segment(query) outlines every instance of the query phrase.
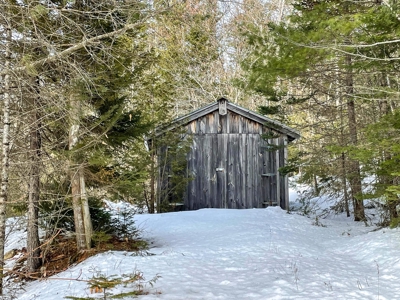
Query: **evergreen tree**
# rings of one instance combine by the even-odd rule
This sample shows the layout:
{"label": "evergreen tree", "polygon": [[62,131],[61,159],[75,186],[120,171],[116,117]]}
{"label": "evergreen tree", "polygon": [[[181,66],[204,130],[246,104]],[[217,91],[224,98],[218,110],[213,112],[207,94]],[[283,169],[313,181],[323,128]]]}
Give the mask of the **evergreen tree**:
{"label": "evergreen tree", "polygon": [[[270,24],[270,30],[266,33],[255,33],[248,36],[251,44],[255,46],[255,50],[250,57],[247,65],[251,87],[257,92],[268,96],[271,101],[280,102],[287,112],[294,111],[292,104],[300,103],[302,108],[307,108],[311,114],[312,125],[309,124],[312,139],[317,138],[325,143],[325,150],[331,144],[340,144],[342,151],[333,153],[326,152],[327,159],[332,153],[338,161],[345,161],[338,170],[342,169],[344,190],[348,179],[350,184],[355,216],[355,220],[365,220],[361,184],[360,163],[352,150],[360,145],[360,123],[356,118],[364,119],[375,110],[374,105],[369,105],[357,99],[373,99],[377,94],[367,96],[367,87],[371,91],[366,79],[372,79],[371,72],[376,49],[365,45],[369,36],[375,37],[376,30],[372,30],[369,21],[377,11],[388,13],[388,7],[370,2],[314,1],[296,1],[292,4],[294,9],[288,21],[280,24]],[[315,133],[322,132],[323,125],[327,123],[339,125],[340,131],[328,126],[323,138]],[[375,21],[374,27],[389,33]],[[316,156],[310,156],[310,162],[315,166]],[[393,24],[393,16],[388,20],[388,24]],[[367,52],[372,50],[373,53],[362,55],[363,51]],[[362,110],[368,114],[361,114],[357,111]],[[374,80],[374,86],[379,84]],[[389,42],[392,47],[395,43]],[[333,160],[328,159],[328,164]],[[337,177],[342,177],[338,172]],[[318,127],[314,124],[318,121]]]}
{"label": "evergreen tree", "polygon": [[[28,271],[33,272],[40,266],[38,238],[38,205],[45,196],[50,201],[60,201],[47,197],[53,193],[41,189],[46,178],[61,178],[60,174],[66,167],[56,159],[68,157],[70,161],[70,174],[78,174],[72,180],[78,188],[73,192],[77,203],[86,202],[85,183],[88,156],[80,141],[86,139],[88,143],[87,151],[92,151],[99,145],[118,147],[127,139],[138,135],[139,113],[128,107],[127,91],[138,77],[148,56],[143,56],[143,45],[140,41],[145,34],[144,24],[146,7],[141,1],[76,1],[72,2],[54,1],[43,3],[32,1],[4,1],[1,5],[4,15],[2,28],[6,29],[2,45],[6,58],[2,62],[2,75],[5,79],[3,92],[4,108],[2,193],[0,199],[0,228],[0,249],[4,250],[5,216],[7,201],[28,195],[29,218],[28,233]],[[84,237],[81,233],[77,235],[79,248],[90,247],[90,234]],[[20,169],[15,171],[19,177],[9,182],[10,165]],[[24,164],[27,160],[21,158],[22,149],[27,149],[29,164]],[[19,147],[17,153],[10,157],[10,144]],[[68,134],[65,130],[65,124],[72,124],[69,137],[73,140],[68,143]],[[84,217],[78,212],[77,223]],[[25,174],[29,174],[29,180],[24,182]],[[0,265],[4,264],[1,254]],[[43,152],[47,158],[43,162]],[[62,181],[55,186],[63,186]],[[9,110],[15,104],[16,109]],[[18,166],[12,163],[18,160]],[[95,138],[96,133],[102,138]]]}

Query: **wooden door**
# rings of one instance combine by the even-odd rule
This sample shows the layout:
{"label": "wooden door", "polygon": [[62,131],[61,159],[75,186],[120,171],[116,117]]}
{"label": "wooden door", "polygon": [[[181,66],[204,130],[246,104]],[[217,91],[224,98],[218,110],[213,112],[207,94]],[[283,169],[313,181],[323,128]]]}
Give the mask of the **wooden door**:
{"label": "wooden door", "polygon": [[217,134],[216,157],[216,166],[215,170],[216,174],[216,181],[217,185],[216,194],[216,208],[228,208],[227,197],[227,175],[229,162],[228,161],[228,142],[229,134],[223,133]]}
{"label": "wooden door", "polygon": [[266,202],[276,202],[276,184],[274,159],[275,151],[269,152],[259,134],[214,133],[195,136],[193,143],[193,149],[189,156],[188,167],[194,179],[189,182],[185,204],[185,208],[190,210],[204,208],[231,208],[236,209],[265,207]]}
{"label": "wooden door", "polygon": [[262,153],[262,170],[261,174],[262,186],[262,201],[263,207],[279,205],[278,200],[278,195],[277,168],[278,168],[276,160],[277,150],[273,149],[274,141],[269,139],[268,142],[264,142],[261,147]]}
{"label": "wooden door", "polygon": [[228,208],[241,209],[262,207],[261,199],[262,187],[262,178],[261,180],[262,168],[261,163],[262,157],[260,145],[261,141],[261,138],[259,134],[238,134],[234,133],[229,135],[228,141],[228,158],[227,183],[227,204]]}

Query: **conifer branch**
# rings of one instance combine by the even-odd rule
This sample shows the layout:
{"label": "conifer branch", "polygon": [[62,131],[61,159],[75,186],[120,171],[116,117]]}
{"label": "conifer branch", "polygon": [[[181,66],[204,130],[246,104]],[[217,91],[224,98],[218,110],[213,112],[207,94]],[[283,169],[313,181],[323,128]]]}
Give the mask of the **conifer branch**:
{"label": "conifer branch", "polygon": [[[34,62],[28,65],[23,66],[12,69],[14,73],[17,73],[25,71],[29,69],[35,68],[41,65],[44,65],[66,57],[86,47],[94,44],[102,40],[113,37],[116,37],[123,34],[127,31],[131,30],[137,27],[142,25],[142,23],[137,24],[126,24],[123,28],[110,32],[100,35],[87,39],[82,40],[81,42],[74,45],[58,53],[50,53],[47,57]],[[0,73],[1,76],[5,75],[4,71]]]}

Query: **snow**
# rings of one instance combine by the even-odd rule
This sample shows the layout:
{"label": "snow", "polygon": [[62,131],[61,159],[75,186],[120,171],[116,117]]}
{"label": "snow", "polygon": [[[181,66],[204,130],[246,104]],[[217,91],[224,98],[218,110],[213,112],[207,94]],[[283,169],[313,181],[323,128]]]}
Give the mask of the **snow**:
{"label": "snow", "polygon": [[26,246],[26,222],[25,218],[21,217],[16,217],[12,218],[8,218],[6,222],[6,234],[5,253],[13,249],[21,249],[21,248]]}
{"label": "snow", "polygon": [[[25,300],[39,299],[44,300],[62,299],[67,296],[101,298],[103,294],[91,294],[86,281],[96,274],[119,275],[141,271],[147,280],[161,276],[152,286],[144,284],[148,295],[138,296],[142,300],[165,299],[222,299],[347,299],[400,299],[400,235],[398,229],[386,229],[376,230],[341,216],[317,221],[294,213],[290,214],[279,208],[239,210],[212,209],[151,215],[145,214],[135,216],[137,226],[142,229],[142,236],[150,242],[149,252],[154,255],[136,255],[126,252],[106,252],[90,258],[64,272],[45,280],[28,283],[16,299]],[[117,287],[109,291],[115,293],[123,292],[123,288]]]}

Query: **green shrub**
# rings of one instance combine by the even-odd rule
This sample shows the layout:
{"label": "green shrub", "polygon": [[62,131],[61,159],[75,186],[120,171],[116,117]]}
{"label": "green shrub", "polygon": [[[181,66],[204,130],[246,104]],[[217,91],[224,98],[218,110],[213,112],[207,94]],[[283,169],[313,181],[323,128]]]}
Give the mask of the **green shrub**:
{"label": "green shrub", "polygon": [[393,218],[390,222],[390,228],[395,228],[400,227],[400,217],[396,217],[398,218]]}

